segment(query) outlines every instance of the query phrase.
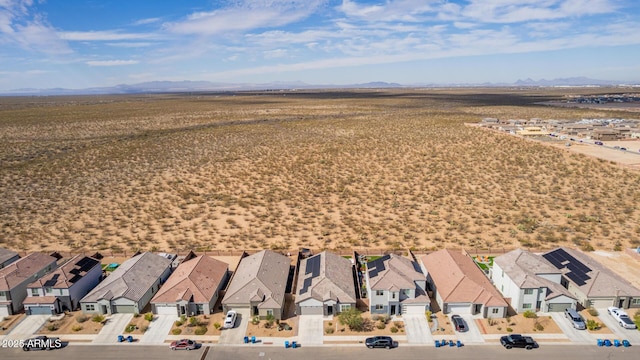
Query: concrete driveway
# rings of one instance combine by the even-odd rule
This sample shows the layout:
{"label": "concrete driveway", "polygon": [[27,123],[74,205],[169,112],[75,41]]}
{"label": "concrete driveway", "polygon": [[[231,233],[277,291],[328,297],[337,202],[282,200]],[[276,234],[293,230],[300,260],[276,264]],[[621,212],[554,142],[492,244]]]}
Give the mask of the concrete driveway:
{"label": "concrete driveway", "polygon": [[572,342],[577,343],[596,344],[596,338],[590,333],[586,330],[578,330],[574,328],[570,322],[565,316],[563,312],[552,312],[545,314],[551,316],[554,321],[560,328],[563,332]]}
{"label": "concrete driveway", "polygon": [[405,330],[408,343],[413,344],[434,344],[434,339],[431,333],[427,319],[424,314],[411,315],[406,314],[401,317],[405,325]]}
{"label": "concrete driveway", "polygon": [[[611,339],[616,338],[621,340],[628,339],[632,345],[640,345],[640,332],[636,329],[625,329],[620,326],[614,317],[607,312],[607,309],[596,309],[599,313],[599,319],[614,333]],[[607,337],[603,335],[603,339]],[[624,308],[625,312],[627,312]]]}
{"label": "concrete driveway", "polygon": [[30,316],[25,316],[23,320],[18,324],[6,335],[5,339],[18,340],[23,339],[27,339],[33,335],[47,322],[51,315],[28,315]]}
{"label": "concrete driveway", "polygon": [[94,339],[92,343],[102,344],[106,344],[117,343],[117,335],[124,335],[124,330],[129,323],[133,319],[133,314],[119,314],[113,314],[108,316],[105,324],[100,332]]}
{"label": "concrete driveway", "polygon": [[236,325],[234,328],[228,329],[223,329],[219,338],[218,344],[242,344],[247,331],[248,323],[251,317],[250,314],[250,309],[233,309],[237,311]]}
{"label": "concrete driveway", "polygon": [[154,315],[154,319],[149,325],[149,327],[140,340],[140,343],[151,344],[163,344],[171,329],[174,323],[178,319],[177,315]]}
{"label": "concrete driveway", "polygon": [[323,345],[323,338],[324,330],[323,325],[324,317],[321,315],[299,315],[298,324],[298,342],[302,345]]}
{"label": "concrete driveway", "polygon": [[[456,336],[463,344],[474,343],[483,343],[485,342],[484,338],[477,325],[472,314],[459,314],[464,321],[467,326],[468,330],[464,332],[459,332],[454,330]],[[449,320],[452,325],[451,316],[449,316]]]}

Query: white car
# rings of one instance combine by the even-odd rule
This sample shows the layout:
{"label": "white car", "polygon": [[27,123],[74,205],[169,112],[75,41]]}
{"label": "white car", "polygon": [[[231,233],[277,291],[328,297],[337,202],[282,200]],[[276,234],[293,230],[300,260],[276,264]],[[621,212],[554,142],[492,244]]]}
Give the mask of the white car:
{"label": "white car", "polygon": [[231,311],[228,311],[226,316],[224,322],[223,328],[228,329],[233,328],[235,325],[236,320],[237,316],[237,312],[233,310],[229,310]]}
{"label": "white car", "polygon": [[614,317],[621,327],[622,327],[626,329],[636,329],[636,325],[628,315],[626,312],[616,307],[611,307],[607,308],[608,313]]}

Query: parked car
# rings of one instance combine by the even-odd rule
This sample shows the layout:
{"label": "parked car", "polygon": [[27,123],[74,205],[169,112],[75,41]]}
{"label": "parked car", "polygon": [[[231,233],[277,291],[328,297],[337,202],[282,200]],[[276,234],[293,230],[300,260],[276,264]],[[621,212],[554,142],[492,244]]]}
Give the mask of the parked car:
{"label": "parked car", "polygon": [[47,350],[58,349],[62,347],[62,343],[60,339],[56,337],[36,336],[36,337],[25,340],[22,348],[24,351],[41,350]]}
{"label": "parked car", "polygon": [[628,149],[624,147],[621,147],[620,149],[621,151],[625,151]]}
{"label": "parked car", "polygon": [[233,328],[235,325],[236,320],[237,316],[237,312],[233,310],[229,310],[231,311],[228,311],[226,316],[224,322],[223,328],[228,329]]}
{"label": "parked car", "polygon": [[586,329],[586,325],[583,319],[577,311],[573,309],[569,308],[568,308],[566,309],[565,310],[565,317],[569,320],[573,327],[579,330],[584,330]]}
{"label": "parked car", "polygon": [[599,141],[595,141],[595,145],[603,145],[603,142]]}
{"label": "parked car", "polygon": [[384,348],[388,349],[392,348],[397,347],[397,342],[392,339],[391,337],[387,336],[376,336],[374,337],[370,337],[365,340],[365,344],[368,348],[372,349],[373,348]]}
{"label": "parked car", "polygon": [[626,329],[636,329],[637,327],[636,325],[631,319],[626,312],[616,307],[611,307],[607,308],[608,313],[614,317],[620,326]]}
{"label": "parked car", "polygon": [[456,331],[462,332],[466,332],[468,329],[464,321],[461,316],[457,315],[452,315],[451,320],[454,326]]}
{"label": "parked car", "polygon": [[170,349],[173,350],[193,350],[197,348],[198,346],[197,342],[193,340],[189,339],[180,339],[182,340],[173,341],[170,345]]}
{"label": "parked car", "polygon": [[534,341],[532,337],[520,335],[521,334],[511,334],[506,336],[502,336],[500,339],[501,344],[507,349],[510,349],[514,347],[523,348],[530,350],[537,346],[536,342]]}

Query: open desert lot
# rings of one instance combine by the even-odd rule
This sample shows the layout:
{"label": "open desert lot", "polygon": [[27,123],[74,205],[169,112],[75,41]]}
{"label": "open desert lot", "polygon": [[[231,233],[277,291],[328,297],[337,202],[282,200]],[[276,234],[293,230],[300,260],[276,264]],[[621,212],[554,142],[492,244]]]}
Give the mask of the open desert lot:
{"label": "open desert lot", "polygon": [[640,245],[640,171],[613,162],[470,126],[485,117],[508,118],[559,118],[634,117],[622,111],[545,106],[535,103],[560,99],[569,93],[613,92],[617,89],[474,89],[426,89],[303,91],[56,97],[0,97],[0,246],[22,251],[57,250],[140,250],[170,251],[222,249],[373,248],[432,249],[446,247],[495,248],[527,247],[544,248],[567,245],[606,250]]}

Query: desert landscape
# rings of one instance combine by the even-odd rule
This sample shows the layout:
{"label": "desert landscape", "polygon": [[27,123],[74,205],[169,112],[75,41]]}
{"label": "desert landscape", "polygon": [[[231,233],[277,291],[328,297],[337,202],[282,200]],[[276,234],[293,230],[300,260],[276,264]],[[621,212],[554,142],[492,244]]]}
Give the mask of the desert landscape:
{"label": "desert landscape", "polygon": [[609,250],[640,246],[640,213],[638,209],[640,172],[616,162],[470,126],[484,118],[553,118],[634,117],[624,110],[553,107],[535,103],[559,99],[570,93],[613,93],[617,89],[561,88],[533,89],[431,89],[280,91],[221,93],[31,97],[0,97],[0,246],[20,251],[189,251],[257,249],[294,250],[303,247],[318,249],[372,248],[429,250],[455,246],[474,249],[541,248],[569,245],[588,250]]}

